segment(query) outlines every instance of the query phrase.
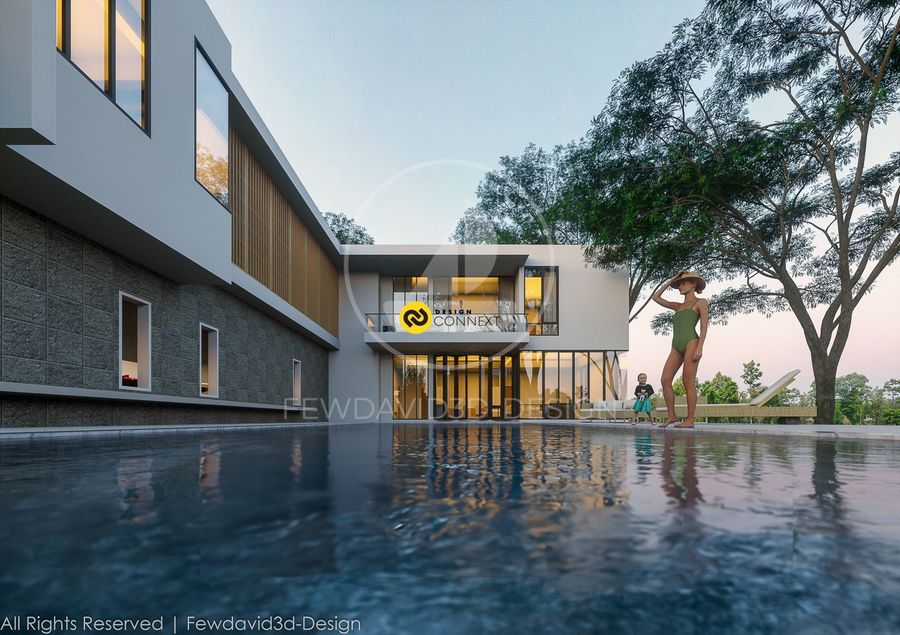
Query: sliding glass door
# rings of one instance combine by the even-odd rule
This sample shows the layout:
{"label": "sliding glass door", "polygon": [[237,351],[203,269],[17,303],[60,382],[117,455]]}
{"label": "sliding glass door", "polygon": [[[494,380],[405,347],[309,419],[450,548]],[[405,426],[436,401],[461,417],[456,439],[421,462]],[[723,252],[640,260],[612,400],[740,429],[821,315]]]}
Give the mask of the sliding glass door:
{"label": "sliding glass door", "polygon": [[436,355],[434,366],[434,418],[439,419],[495,419],[514,418],[518,416],[516,387],[513,370],[516,356],[492,357],[476,355]]}

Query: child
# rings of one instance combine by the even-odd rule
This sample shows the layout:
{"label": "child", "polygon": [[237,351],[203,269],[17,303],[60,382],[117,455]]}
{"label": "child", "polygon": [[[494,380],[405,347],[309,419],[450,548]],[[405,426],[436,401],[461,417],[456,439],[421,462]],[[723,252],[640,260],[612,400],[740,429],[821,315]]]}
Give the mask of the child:
{"label": "child", "polygon": [[638,385],[634,390],[635,400],[633,408],[632,425],[636,424],[639,413],[646,413],[648,417],[648,421],[652,423],[654,419],[650,397],[654,394],[654,390],[651,385],[647,384],[647,375],[641,372],[638,376]]}

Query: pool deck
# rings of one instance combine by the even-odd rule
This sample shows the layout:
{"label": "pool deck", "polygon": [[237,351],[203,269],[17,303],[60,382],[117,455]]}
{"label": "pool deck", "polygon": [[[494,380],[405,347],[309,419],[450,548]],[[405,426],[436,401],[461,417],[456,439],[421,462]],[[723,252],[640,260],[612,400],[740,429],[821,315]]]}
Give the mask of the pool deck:
{"label": "pool deck", "polygon": [[[397,421],[394,425],[421,425],[425,424],[448,425],[495,425],[502,423],[525,426],[544,425],[571,426],[659,434],[717,434],[794,436],[811,438],[870,439],[900,441],[900,426],[884,425],[810,425],[740,424],[700,423],[693,429],[661,429],[643,422],[633,426],[627,422],[563,420],[493,421],[468,421]],[[140,436],[160,434],[183,434],[214,433],[228,431],[278,430],[359,425],[371,425],[363,422],[310,422],[301,423],[220,424],[66,427],[32,427],[0,428],[0,441],[44,440],[55,438],[76,439],[105,436]]]}

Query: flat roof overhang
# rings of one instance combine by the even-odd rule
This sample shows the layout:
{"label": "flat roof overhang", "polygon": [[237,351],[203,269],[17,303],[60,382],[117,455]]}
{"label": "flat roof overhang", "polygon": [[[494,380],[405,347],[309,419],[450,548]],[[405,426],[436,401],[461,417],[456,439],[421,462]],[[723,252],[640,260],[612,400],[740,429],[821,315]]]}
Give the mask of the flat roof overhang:
{"label": "flat roof overhang", "polygon": [[527,252],[515,246],[479,245],[344,245],[343,250],[345,265],[351,271],[371,272],[387,275],[450,276],[482,277],[487,276],[514,276],[530,256]]}
{"label": "flat roof overhang", "polygon": [[364,342],[375,351],[393,354],[427,354],[431,353],[450,354],[469,354],[494,355],[514,352],[521,349],[529,343],[530,337],[528,333],[518,332],[446,333],[424,333],[416,335],[403,332],[379,332],[369,331],[364,334]]}

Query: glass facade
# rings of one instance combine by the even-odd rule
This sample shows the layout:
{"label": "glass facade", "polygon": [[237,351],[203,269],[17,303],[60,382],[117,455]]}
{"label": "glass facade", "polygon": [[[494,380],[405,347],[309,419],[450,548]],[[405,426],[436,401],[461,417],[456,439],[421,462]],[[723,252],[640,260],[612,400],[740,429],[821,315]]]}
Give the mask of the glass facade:
{"label": "glass facade", "polygon": [[147,105],[147,52],[148,30],[147,13],[149,0],[56,0],[56,47],[64,55],[119,106],[131,119],[144,129],[148,128]]}
{"label": "glass facade", "polygon": [[480,277],[440,276],[432,277],[429,285],[429,277],[419,276],[395,276],[393,280],[393,305],[385,310],[397,314],[405,303],[415,300],[428,304],[433,311],[440,313],[457,313],[462,309],[465,313],[490,315],[503,314],[511,314],[515,312],[515,277]]}
{"label": "glass facade", "polygon": [[536,419],[542,417],[543,402],[544,378],[543,368],[544,356],[543,352],[520,352],[519,357],[519,371],[520,417],[526,419]]}
{"label": "glass facade", "polygon": [[107,91],[108,75],[108,24],[108,0],[69,0],[70,31],[68,41],[70,59],[90,79],[103,90]]}
{"label": "glass facade", "polygon": [[394,419],[423,419],[428,417],[428,392],[427,373],[431,371],[433,382],[433,415],[435,419],[570,419],[579,417],[581,409],[598,400],[622,399],[626,393],[625,353],[612,351],[522,351],[516,354],[495,357],[480,355],[414,355],[394,356]]}
{"label": "glass facade", "polygon": [[426,303],[428,302],[428,278],[419,276],[397,276],[392,278],[392,305],[389,309],[389,313],[398,314],[402,310],[403,306],[410,302],[415,301]]}
{"label": "glass facade", "polygon": [[145,4],[144,0],[115,0],[115,99],[117,104],[138,124],[145,128]]}
{"label": "glass facade", "polygon": [[198,182],[215,198],[226,207],[228,206],[228,174],[229,94],[201,51],[197,48],[195,65],[196,79],[196,108],[195,131],[196,136],[195,175]]}
{"label": "glass facade", "polygon": [[529,333],[533,335],[558,335],[558,267],[525,267],[525,310]]}
{"label": "glass facade", "polygon": [[427,355],[404,355],[393,357],[393,413],[394,419],[428,419],[428,401],[427,378],[429,365]]}

